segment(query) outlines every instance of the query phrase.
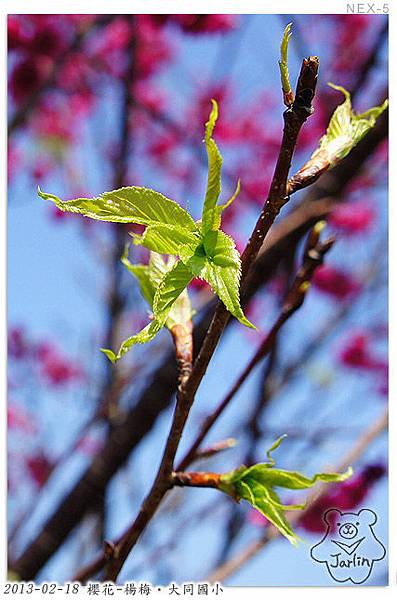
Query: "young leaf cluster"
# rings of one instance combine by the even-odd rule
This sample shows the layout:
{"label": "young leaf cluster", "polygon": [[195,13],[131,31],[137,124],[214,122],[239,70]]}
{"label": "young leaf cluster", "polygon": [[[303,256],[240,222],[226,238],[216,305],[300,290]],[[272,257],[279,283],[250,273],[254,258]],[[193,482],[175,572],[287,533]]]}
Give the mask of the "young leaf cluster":
{"label": "young leaf cluster", "polygon": [[360,114],[356,114],[352,107],[350,93],[342,87],[329,83],[332,88],[343,93],[345,97],[345,101],[336,108],[330,120],[326,133],[320,140],[319,147],[312,156],[314,159],[316,154],[321,151],[326,151],[329,157],[331,168],[350,153],[350,152],[368,132],[375,124],[377,119],[388,106],[388,99],[382,105],[371,108]]}
{"label": "young leaf cluster", "polygon": [[125,255],[122,262],[138,278],[143,293],[153,310],[153,320],[141,331],[124,342],[116,355],[111,349],[102,351],[115,363],[132,345],[149,342],[168,321],[172,307],[194,277],[199,277],[207,281],[231,314],[247,327],[255,328],[245,316],[241,307],[239,293],[241,269],[240,256],[233,240],[220,229],[222,212],[230,205],[239,193],[239,182],[233,196],[224,205],[217,205],[221,189],[221,177],[222,157],[212,136],[218,115],[217,101],[212,100],[212,110],[205,128],[205,143],[208,160],[208,177],[202,219],[196,223],[188,212],[172,200],[153,190],[141,187],[127,187],[104,193],[95,199],[80,198],[64,202],[54,195],[38,191],[42,198],[53,202],[60,210],[80,214],[93,219],[112,222],[141,224],[147,227],[141,236],[133,235],[134,243],[142,245],[155,253],[169,255],[177,258],[162,264],[161,276],[153,276],[153,264],[157,261],[156,269],[159,273],[159,259],[151,259],[152,265],[145,269],[143,265],[130,266]]}
{"label": "young leaf cluster", "polygon": [[[167,291],[164,287],[167,273],[175,267],[177,261],[171,255],[167,263],[159,253],[150,252],[150,259],[148,264],[132,264],[128,258],[128,245],[126,245],[121,261],[128,270],[138,281],[142,295],[148,303],[152,310],[157,309],[162,301],[159,297],[173,296],[173,289]],[[137,334],[130,337],[123,342],[116,356],[113,351],[106,349],[101,350],[113,363],[123,356],[134,344],[144,343],[153,339],[160,329],[164,326],[171,330],[175,324],[186,325],[191,320],[193,313],[190,301],[186,287],[184,287],[180,294],[172,305],[164,321],[158,317],[154,317],[150,324]],[[174,287],[177,286],[178,277],[174,271],[173,275]],[[180,281],[183,287],[185,280],[183,275]]]}
{"label": "young leaf cluster", "polygon": [[270,448],[267,453],[268,461],[249,467],[242,466],[235,470],[221,476],[220,489],[238,500],[244,499],[270,521],[292,544],[296,545],[299,539],[293,530],[285,515],[285,511],[292,510],[300,510],[305,508],[305,504],[293,505],[283,505],[274,488],[283,488],[293,490],[299,490],[313,487],[317,481],[330,482],[342,482],[351,476],[353,471],[350,467],[344,474],[332,473],[318,473],[309,478],[298,472],[274,468],[275,462],[271,454],[278,447],[285,436],[281,436]]}

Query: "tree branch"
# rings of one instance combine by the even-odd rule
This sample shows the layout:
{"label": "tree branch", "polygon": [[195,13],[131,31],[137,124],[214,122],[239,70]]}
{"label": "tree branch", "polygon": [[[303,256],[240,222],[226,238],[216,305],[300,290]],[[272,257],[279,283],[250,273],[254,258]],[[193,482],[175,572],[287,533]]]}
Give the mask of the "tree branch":
{"label": "tree branch", "polygon": [[172,472],[172,482],[174,486],[187,487],[198,487],[213,488],[218,489],[221,475],[217,473],[205,472]]}

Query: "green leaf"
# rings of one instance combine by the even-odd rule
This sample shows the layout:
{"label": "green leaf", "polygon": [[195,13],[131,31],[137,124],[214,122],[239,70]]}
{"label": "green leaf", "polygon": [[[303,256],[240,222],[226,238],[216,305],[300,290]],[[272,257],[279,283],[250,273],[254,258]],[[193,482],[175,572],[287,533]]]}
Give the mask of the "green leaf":
{"label": "green leaf", "polygon": [[143,296],[152,308],[153,300],[156,288],[150,273],[149,265],[138,264],[134,265],[129,261],[128,256],[129,245],[127,243],[124,251],[121,261],[124,265],[130,272],[139,282],[141,292]]}
{"label": "green leaf", "polygon": [[155,318],[164,324],[171,309],[176,300],[188,285],[194,276],[191,270],[181,261],[177,261],[169,271],[165,274],[158,287],[154,296],[153,307]]}
{"label": "green leaf", "polygon": [[227,202],[222,205],[216,205],[213,210],[213,230],[219,230],[221,223],[221,218],[223,211],[231,205],[240,192],[240,180],[238,180],[235,192]]}
{"label": "green leaf", "polygon": [[185,325],[189,323],[192,319],[193,313],[190,300],[187,289],[185,288],[175,301],[172,307],[166,320],[165,325],[171,331],[175,325]]}
{"label": "green leaf", "polygon": [[250,328],[257,329],[245,316],[241,307],[239,291],[241,271],[241,264],[240,257],[233,240],[222,231],[207,233],[204,239],[204,245],[207,259],[203,268],[200,273],[200,277],[207,281],[232,315],[236,318],[243,324]]}
{"label": "green leaf", "polygon": [[343,93],[345,97],[345,101],[336,108],[331,118],[325,135],[321,138],[319,147],[312,156],[313,159],[321,150],[325,150],[329,156],[331,168],[347,155],[359,142],[375,124],[377,119],[388,106],[387,100],[380,106],[374,107],[361,114],[356,114],[352,108],[350,93],[342,87],[329,83],[332,88]]}
{"label": "green leaf", "polygon": [[217,266],[230,266],[240,269],[240,256],[235,246],[233,239],[223,232],[218,230],[219,231],[210,231],[204,236],[203,243],[206,257]]}
{"label": "green leaf", "polygon": [[142,245],[151,250],[160,254],[164,254],[179,255],[182,247],[186,247],[187,251],[193,254],[200,241],[199,235],[188,231],[177,225],[161,224],[149,225],[142,236],[131,234],[134,239],[134,243]]}
{"label": "green leaf", "polygon": [[154,320],[150,323],[138,333],[125,340],[121,345],[119,350],[116,355],[112,350],[102,348],[100,349],[109,359],[114,364],[129,350],[136,344],[144,344],[152,340],[157,334],[163,326],[163,324],[156,320]]}
{"label": "green leaf", "polygon": [[177,260],[174,256],[168,256],[168,260],[165,261],[161,254],[151,251],[150,254],[149,265],[148,265],[151,278],[156,289],[168,270],[169,271],[171,267],[173,267]]}
{"label": "green leaf", "polygon": [[230,206],[239,193],[240,189],[240,180],[237,184],[236,190],[228,202],[218,206],[217,203],[221,189],[221,178],[222,158],[218,148],[212,136],[218,115],[218,106],[215,100],[212,98],[212,109],[209,120],[206,124],[205,141],[208,159],[208,176],[207,187],[201,223],[202,231],[204,235],[210,231],[219,229],[221,222],[221,216],[223,211]]}
{"label": "green leaf", "polygon": [[268,450],[267,449],[266,455],[268,459],[268,463],[266,463],[270,466],[274,466],[275,464],[275,460],[272,455],[273,451],[277,449],[281,444],[283,440],[288,435],[284,434],[277,439]]}
{"label": "green leaf", "polygon": [[279,501],[277,496],[274,492],[270,494],[269,489],[253,481],[248,482],[240,481],[237,485],[237,490],[239,497],[247,501],[264,516],[295,546],[300,539],[294,532],[284,513],[284,509]]}
{"label": "green leaf", "polygon": [[288,67],[288,47],[291,35],[292,23],[288,23],[284,30],[280,51],[281,55],[281,59],[279,60],[279,64],[281,79],[283,94],[284,98],[284,102],[287,106],[291,106],[293,102],[293,93],[290,82]]}
{"label": "green leaf", "polygon": [[295,544],[299,539],[294,532],[284,513],[289,510],[300,510],[305,508],[305,504],[284,505],[275,491],[275,486],[294,490],[312,488],[317,481],[330,482],[341,482],[350,477],[353,471],[350,467],[345,473],[319,473],[310,478],[298,472],[274,469],[275,462],[271,453],[280,446],[283,436],[275,442],[267,452],[268,462],[257,464],[247,468],[244,465],[233,471],[223,474],[220,481],[220,489],[235,498],[245,500],[265,516],[290,542]]}
{"label": "green leaf", "polygon": [[146,188],[133,186],[119,189],[101,194],[98,198],[83,198],[67,201],[61,201],[57,196],[45,193],[38,189],[39,196],[46,200],[51,200],[61,210],[67,212],[78,213],[91,218],[104,221],[126,223],[133,223],[146,225],[163,224],[177,225],[190,231],[196,231],[197,227],[191,216],[175,202],[167,198],[158,192]]}
{"label": "green leaf", "polygon": [[307,502],[306,502],[299,504],[288,504],[286,505],[281,503],[280,499],[274,490],[270,489],[271,488],[266,488],[267,492],[267,494],[271,497],[274,504],[280,508],[285,511],[302,510],[306,508],[307,506]]}
{"label": "green leaf", "polygon": [[[52,201],[60,210],[80,214],[93,219],[112,222],[141,224],[147,227],[141,236],[132,234],[136,244],[145,245],[152,253],[149,265],[132,265],[128,259],[128,247],[120,259],[132,275],[137,278],[142,294],[153,309],[154,319],[140,332],[125,340],[116,355],[112,350],[101,349],[115,363],[132,345],[149,342],[164,325],[171,327],[178,323],[186,323],[191,319],[192,311],[186,289],[193,277],[200,276],[207,280],[228,309],[242,324],[255,328],[245,317],[240,305],[239,288],[241,267],[240,258],[232,239],[219,230],[222,212],[234,201],[240,190],[240,181],[238,181],[236,190],[228,202],[218,207],[217,203],[221,188],[221,173],[222,159],[212,135],[218,115],[217,101],[212,100],[212,110],[206,126],[205,141],[208,157],[208,182],[201,222],[195,223],[192,217],[178,204],[153,190],[137,186],[125,187],[102,194],[94,198],[79,198],[67,201],[60,200],[57,196],[43,192],[39,188],[38,193],[41,198]],[[166,264],[159,254],[181,257],[179,261],[169,259]]]}
{"label": "green leaf", "polygon": [[204,233],[217,228],[217,212],[215,209],[221,190],[221,178],[222,158],[218,148],[212,136],[216,121],[218,117],[218,106],[215,100],[212,100],[212,109],[209,120],[206,124],[205,141],[208,159],[208,174],[207,187],[204,204],[202,219],[202,229]]}
{"label": "green leaf", "polygon": [[243,477],[251,477],[265,485],[280,487],[291,489],[307,489],[312,487],[317,481],[329,482],[341,482],[351,476],[352,472],[349,470],[342,474],[330,473],[317,473],[311,479],[297,472],[271,468],[267,463],[261,463],[249,468]]}
{"label": "green leaf", "polygon": [[128,258],[128,244],[122,256],[121,261],[134,277],[138,280],[142,294],[154,312],[154,320],[143,329],[123,342],[117,354],[108,349],[100,349],[114,364],[130,349],[137,344],[143,344],[152,340],[164,325],[170,329],[177,323],[183,324],[190,320],[192,315],[191,305],[186,288],[193,276],[191,272],[181,261],[175,262],[171,256],[167,264],[160,255],[152,252],[148,265],[132,265]]}
{"label": "green leaf", "polygon": [[[185,288],[176,300],[171,309],[165,322],[165,326],[170,330],[177,324],[185,325],[190,322],[193,315],[193,312],[190,301],[187,288]],[[150,305],[152,308],[155,292],[166,273],[168,271],[175,265],[176,261],[171,255],[165,263],[161,255],[151,251],[149,265],[147,266],[149,275],[153,285],[153,296]]]}

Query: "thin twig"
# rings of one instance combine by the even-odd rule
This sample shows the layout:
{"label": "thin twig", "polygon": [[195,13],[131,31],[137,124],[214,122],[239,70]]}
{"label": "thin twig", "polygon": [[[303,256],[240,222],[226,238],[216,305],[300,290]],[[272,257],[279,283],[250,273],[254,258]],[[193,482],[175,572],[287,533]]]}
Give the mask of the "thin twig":
{"label": "thin twig", "polygon": [[219,489],[220,479],[221,475],[217,473],[207,472],[172,472],[172,482],[174,486],[187,487],[199,487],[212,488]]}

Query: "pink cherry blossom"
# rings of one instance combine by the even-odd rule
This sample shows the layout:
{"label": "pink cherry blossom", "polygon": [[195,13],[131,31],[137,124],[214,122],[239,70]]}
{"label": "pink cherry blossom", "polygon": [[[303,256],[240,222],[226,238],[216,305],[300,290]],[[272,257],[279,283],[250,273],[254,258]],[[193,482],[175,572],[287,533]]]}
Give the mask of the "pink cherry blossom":
{"label": "pink cherry blossom", "polygon": [[49,71],[51,61],[46,57],[42,57],[39,59],[35,59],[34,57],[30,57],[20,62],[19,62],[12,72],[9,85],[11,94],[16,103],[20,103],[36,91],[45,78]]}
{"label": "pink cherry blossom", "polygon": [[33,415],[29,414],[23,407],[18,405],[14,402],[8,401],[7,414],[8,428],[11,430],[18,430],[26,434],[30,434],[35,433],[37,429]]}
{"label": "pink cherry blossom", "polygon": [[30,351],[30,345],[26,336],[25,332],[22,328],[18,327],[11,327],[8,333],[8,354],[10,358],[19,359],[26,358]]}
{"label": "pink cherry blossom", "polygon": [[360,291],[361,287],[360,283],[350,273],[329,265],[323,265],[317,269],[313,278],[312,281],[314,287],[323,293],[340,300],[344,300],[356,294]]}
{"label": "pink cherry blossom", "polygon": [[369,333],[362,331],[353,331],[345,341],[339,352],[339,361],[346,367],[361,369],[377,372],[383,374],[385,373],[386,365],[384,360],[378,358],[373,347],[373,340]]}
{"label": "pink cherry blossom", "polygon": [[375,220],[375,209],[366,202],[356,202],[354,203],[348,203],[338,206],[332,213],[329,218],[329,224],[337,230],[347,235],[352,235],[366,233],[369,231]]}
{"label": "pink cherry blossom", "polygon": [[29,473],[32,479],[36,485],[40,488],[45,484],[49,477],[52,471],[53,467],[51,463],[44,453],[40,452],[34,455],[27,458],[26,462],[26,466]]}
{"label": "pink cherry blossom", "polygon": [[166,23],[172,23],[178,25],[184,32],[193,34],[212,33],[225,33],[237,27],[239,20],[239,15],[225,14],[173,14],[169,15],[152,15],[150,16],[153,22],[159,25]]}
{"label": "pink cherry blossom", "polygon": [[79,381],[83,378],[83,372],[80,366],[72,362],[70,358],[62,354],[56,347],[49,343],[42,343],[37,346],[36,355],[39,361],[39,367],[42,378],[50,384],[56,386],[60,386]]}

